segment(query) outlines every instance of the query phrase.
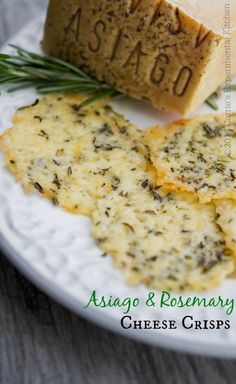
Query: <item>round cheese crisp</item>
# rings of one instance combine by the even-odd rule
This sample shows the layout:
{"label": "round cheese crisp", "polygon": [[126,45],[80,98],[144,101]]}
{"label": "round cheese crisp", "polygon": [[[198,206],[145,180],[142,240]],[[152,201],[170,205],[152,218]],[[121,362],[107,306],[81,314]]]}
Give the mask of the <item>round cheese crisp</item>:
{"label": "round cheese crisp", "polygon": [[150,148],[152,161],[157,171],[157,184],[163,185],[170,190],[178,190],[195,192],[198,196],[201,202],[208,202],[215,198],[229,198],[236,199],[236,114],[232,114],[231,119],[226,119],[225,115],[209,115],[197,117],[191,120],[182,120],[165,127],[155,127],[148,130],[145,135],[145,139]]}
{"label": "round cheese crisp", "polygon": [[99,246],[113,257],[116,265],[124,270],[129,281],[133,283],[145,283],[155,288],[175,290],[202,290],[216,287],[232,270],[231,250],[227,249],[221,230],[215,222],[215,206],[210,204],[203,205],[199,203],[192,193],[168,193],[160,190],[156,183],[156,173],[150,161],[148,147],[142,144],[142,133],[103,103],[96,103],[81,110],[80,103],[82,99],[79,95],[51,95],[36,101],[31,106],[23,108],[17,112],[13,120],[13,127],[2,136],[0,145],[4,152],[7,165],[22,183],[27,191],[36,191],[51,199],[54,203],[71,212],[84,214],[93,218],[93,234]]}
{"label": "round cheese crisp", "polygon": [[146,179],[140,181],[134,193],[121,195],[115,192],[98,201],[97,208],[93,214],[93,234],[97,244],[105,253],[112,255],[116,266],[124,271],[127,281],[133,284],[144,283],[153,288],[178,291],[195,290],[200,291],[214,288],[219,285],[222,281],[233,269],[233,263],[231,259],[231,252],[226,246],[222,232],[215,222],[215,206],[211,203],[203,205],[197,201],[193,194],[172,192],[168,193],[157,189]]}
{"label": "round cheese crisp", "polygon": [[141,145],[141,133],[121,116],[112,111],[104,102],[98,102],[86,108],[80,109],[82,97],[78,95],[51,95],[38,100],[30,106],[21,108],[13,118],[13,128],[7,131],[1,138],[0,146],[4,152],[7,165],[21,182],[27,191],[37,191],[65,209],[74,213],[89,215],[94,209],[96,200],[117,188],[121,178],[127,185],[132,184],[133,168],[143,170],[146,166],[146,161],[143,155],[145,147]]}

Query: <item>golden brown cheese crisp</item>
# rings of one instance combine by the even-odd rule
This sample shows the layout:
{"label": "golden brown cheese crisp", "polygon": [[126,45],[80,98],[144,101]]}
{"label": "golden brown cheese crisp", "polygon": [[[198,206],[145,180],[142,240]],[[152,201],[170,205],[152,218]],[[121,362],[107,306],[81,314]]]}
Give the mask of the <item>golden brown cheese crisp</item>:
{"label": "golden brown cheese crisp", "polygon": [[164,127],[154,127],[149,129],[145,134],[145,141],[150,148],[152,161],[157,171],[157,184],[163,185],[170,190],[177,190],[194,192],[199,198],[201,202],[208,202],[213,199],[224,198],[229,198],[236,199],[236,115],[234,112],[231,116],[230,125],[225,115],[209,115],[196,117],[191,120],[181,120]]}
{"label": "golden brown cheese crisp", "polygon": [[90,215],[95,207],[95,201],[118,187],[120,177],[124,175],[123,180],[127,185],[132,182],[133,173],[131,169],[135,167],[141,171],[146,167],[146,160],[141,152],[146,149],[141,145],[140,132],[122,117],[114,112],[105,102],[98,102],[86,108],[80,109],[81,96],[75,95],[51,95],[36,101],[33,105],[19,109],[13,119],[13,128],[8,130],[2,137],[0,145],[5,154],[6,164],[21,182],[27,191],[37,191],[65,209],[74,213]]}
{"label": "golden brown cheese crisp", "polygon": [[232,255],[225,242],[223,234],[215,220],[215,206],[211,204],[200,204],[192,193],[165,192],[156,185],[156,171],[150,161],[149,148],[143,143],[143,134],[103,102],[98,102],[81,110],[80,103],[82,99],[79,95],[51,95],[35,101],[32,105],[20,109],[13,118],[13,127],[1,137],[0,146],[4,153],[7,165],[23,185],[27,191],[35,191],[47,197],[64,209],[77,214],[84,214],[92,218],[93,226],[92,233],[100,249],[112,256],[117,267],[122,268],[128,281],[132,283],[145,283],[154,288],[173,290],[204,290],[216,287],[233,269]]}
{"label": "golden brown cheese crisp", "polygon": [[[225,23],[226,17],[230,18],[231,27],[228,35],[232,52],[236,50],[236,0],[227,0],[227,9],[223,1],[207,0],[192,1],[188,0],[123,0],[119,1],[50,0],[43,42],[43,47],[46,52],[70,62],[109,84],[132,97],[149,101],[155,108],[175,111],[183,115],[188,115],[202,104],[225,80],[225,49]],[[236,57],[232,54],[230,64],[230,71],[236,74]]]}
{"label": "golden brown cheese crisp", "polygon": [[233,271],[234,266],[231,258],[232,254],[227,247],[222,233],[215,221],[215,208],[213,204],[200,204],[192,194],[186,193],[167,192],[156,188],[148,179],[140,182],[132,194],[120,194],[115,192],[98,201],[97,208],[93,213],[93,229],[92,233],[98,246],[106,253],[113,256],[115,266],[122,269],[128,282],[132,284],[143,283],[153,288],[180,291],[187,291],[192,290],[201,291],[216,288],[228,274]]}

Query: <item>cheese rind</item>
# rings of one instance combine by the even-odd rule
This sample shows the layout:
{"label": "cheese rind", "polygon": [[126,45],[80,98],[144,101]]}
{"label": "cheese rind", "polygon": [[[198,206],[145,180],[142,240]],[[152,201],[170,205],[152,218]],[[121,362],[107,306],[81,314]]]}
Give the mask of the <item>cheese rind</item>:
{"label": "cheese rind", "polygon": [[[134,98],[147,100],[157,108],[176,111],[183,115],[187,115],[197,108],[221,84],[225,81],[224,60],[225,56],[224,37],[219,31],[194,17],[193,12],[189,12],[182,5],[176,6],[172,1],[166,0],[159,1],[149,0],[136,1],[124,0],[118,2],[70,0],[51,0],[48,12],[43,43],[43,47],[46,52],[59,57],[72,63]],[[231,43],[233,47],[236,42],[236,31],[232,30]],[[236,60],[231,59],[231,71],[236,73]]]}

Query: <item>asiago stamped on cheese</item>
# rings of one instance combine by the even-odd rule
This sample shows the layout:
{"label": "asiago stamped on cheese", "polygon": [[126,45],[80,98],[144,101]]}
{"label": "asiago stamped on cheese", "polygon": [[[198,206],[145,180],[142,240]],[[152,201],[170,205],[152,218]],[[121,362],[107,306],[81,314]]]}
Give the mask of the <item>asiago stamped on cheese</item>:
{"label": "asiago stamped on cheese", "polygon": [[[51,0],[46,23],[43,47],[46,52],[70,62],[90,73],[100,80],[104,81],[135,98],[149,101],[157,108],[176,111],[184,115],[189,114],[206,100],[224,80],[224,41],[222,21],[223,8],[221,2],[199,0],[197,8],[191,1],[157,0],[148,0],[92,1],[88,2],[82,1]],[[232,34],[231,38],[232,52],[236,44],[236,20],[232,17]],[[236,61],[232,58],[231,67],[232,73],[236,73]],[[212,13],[213,8],[215,16],[211,18],[207,15]]]}

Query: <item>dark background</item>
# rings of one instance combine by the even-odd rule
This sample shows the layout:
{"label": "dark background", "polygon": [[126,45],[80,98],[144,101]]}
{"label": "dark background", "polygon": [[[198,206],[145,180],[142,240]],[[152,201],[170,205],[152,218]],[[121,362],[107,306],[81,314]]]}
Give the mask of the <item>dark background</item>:
{"label": "dark background", "polygon": [[[236,382],[236,362],[197,357],[174,353],[151,347],[125,339],[93,325],[69,312],[49,298],[37,289],[12,267],[0,250],[0,384],[72,384],[76,383],[87,384],[127,384],[139,383],[192,384],[198,383],[205,384],[232,384]],[[46,5],[47,0],[0,0],[0,45],[35,16],[39,15]]]}

